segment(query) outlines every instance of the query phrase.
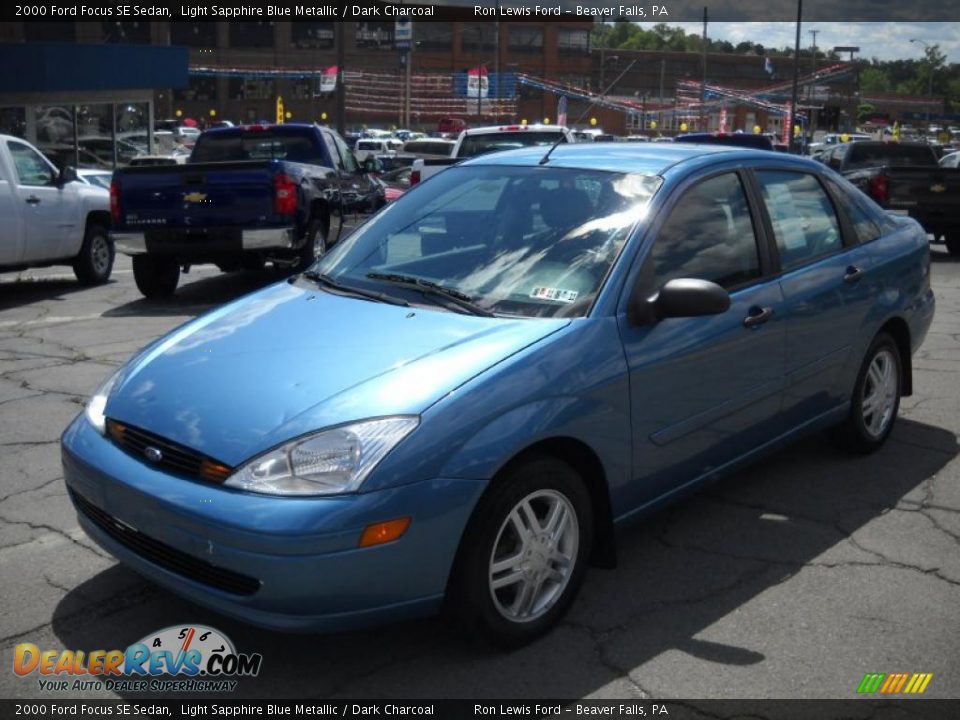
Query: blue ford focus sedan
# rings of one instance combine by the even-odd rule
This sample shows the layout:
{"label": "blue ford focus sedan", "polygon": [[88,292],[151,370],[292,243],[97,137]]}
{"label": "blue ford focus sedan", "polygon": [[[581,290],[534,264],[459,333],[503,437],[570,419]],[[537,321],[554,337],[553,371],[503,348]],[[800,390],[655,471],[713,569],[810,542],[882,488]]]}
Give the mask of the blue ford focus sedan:
{"label": "blue ford focus sedan", "polygon": [[934,313],[928,242],[915,221],[891,217],[827,167],[787,155],[725,147],[573,144],[530,148],[480,157],[437,174],[383,210],[304,272],[204,315],[145,348],[105,382],[61,438],[66,482],[83,530],[118,559],[158,583],[200,604],[262,626],[291,630],[332,630],[426,614],[445,606],[482,637],[506,646],[527,642],[555,624],[573,601],[589,564],[613,565],[615,528],[806,433],[828,428],[855,452],[879,449],[892,430],[901,396],[911,393],[911,357],[923,340]]}

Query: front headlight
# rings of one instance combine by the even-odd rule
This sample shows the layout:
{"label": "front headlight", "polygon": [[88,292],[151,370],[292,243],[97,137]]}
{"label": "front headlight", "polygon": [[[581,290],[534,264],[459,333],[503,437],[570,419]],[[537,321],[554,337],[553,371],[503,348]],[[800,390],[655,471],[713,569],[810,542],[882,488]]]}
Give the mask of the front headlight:
{"label": "front headlight", "polygon": [[105,435],[105,417],[104,413],[107,400],[120,375],[120,370],[112,374],[92,395],[85,408],[85,415],[87,419],[101,435]]}
{"label": "front headlight", "polygon": [[347,493],[357,490],[371,471],[389,451],[418,425],[419,419],[415,417],[392,417],[359,422],[326,430],[295,440],[254,459],[239,468],[224,482],[226,486],[258,493],[280,495],[327,495]]}

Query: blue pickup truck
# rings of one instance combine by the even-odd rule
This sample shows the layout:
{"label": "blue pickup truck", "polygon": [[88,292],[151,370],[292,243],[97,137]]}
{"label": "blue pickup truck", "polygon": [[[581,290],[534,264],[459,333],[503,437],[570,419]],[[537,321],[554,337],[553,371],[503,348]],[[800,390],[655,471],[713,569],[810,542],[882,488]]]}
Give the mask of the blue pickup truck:
{"label": "blue pickup truck", "polygon": [[114,243],[118,251],[132,256],[134,277],[138,288],[147,298],[167,297],[175,293],[181,270],[195,264],[214,263],[223,271],[260,268],[268,261],[298,269],[307,267],[335,241],[331,233],[331,219],[348,212],[368,210],[382,205],[382,187],[357,161],[341,137],[329,129],[307,124],[237,126],[210,130],[200,136],[186,165],[126,168],[114,172],[110,196]]}

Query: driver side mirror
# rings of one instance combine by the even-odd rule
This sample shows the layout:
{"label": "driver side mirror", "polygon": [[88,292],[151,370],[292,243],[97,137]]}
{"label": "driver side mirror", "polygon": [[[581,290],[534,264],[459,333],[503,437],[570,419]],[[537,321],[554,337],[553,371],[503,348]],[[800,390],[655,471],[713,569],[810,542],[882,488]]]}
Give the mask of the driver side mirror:
{"label": "driver side mirror", "polygon": [[78,180],[77,170],[71,166],[63,166],[60,170],[55,182],[58,187],[62,187],[67,184]]}
{"label": "driver side mirror", "polygon": [[365,173],[383,173],[383,165],[380,160],[372,156],[368,156],[363,162],[361,167]]}
{"label": "driver side mirror", "polygon": [[694,317],[721,314],[727,311],[731,304],[729,293],[719,285],[707,280],[684,278],[669,280],[652,298],[644,298],[636,294],[631,300],[629,311],[631,325],[653,324],[661,320],[674,317]]}
{"label": "driver side mirror", "polygon": [[839,171],[841,168],[841,162],[840,158],[836,157],[830,157],[827,163],[828,167],[835,170]]}

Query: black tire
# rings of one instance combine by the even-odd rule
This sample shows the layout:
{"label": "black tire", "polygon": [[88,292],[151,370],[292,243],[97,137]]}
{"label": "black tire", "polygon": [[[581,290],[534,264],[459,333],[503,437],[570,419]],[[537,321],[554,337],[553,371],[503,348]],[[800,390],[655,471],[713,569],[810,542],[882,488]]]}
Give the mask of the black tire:
{"label": "black tire", "polygon": [[180,272],[180,265],[176,258],[160,256],[142,255],[134,255],[133,260],[133,272],[136,285],[140,291],[145,297],[153,299],[168,298],[174,294],[179,280]]}
{"label": "black tire", "polygon": [[[880,333],[874,339],[864,358],[852,392],[850,413],[844,423],[836,428],[833,435],[834,441],[843,448],[864,454],[875,452],[884,444],[892,431],[898,413],[902,383],[903,363],[898,346],[888,334]],[[877,383],[870,369],[881,355],[892,363],[890,380],[893,384],[886,394],[887,401],[873,410],[865,405],[865,400],[882,386]],[[889,418],[885,417],[889,410]]]}
{"label": "black tire", "polygon": [[310,267],[316,259],[324,254],[329,247],[329,218],[322,216],[310,220],[306,230],[304,243],[299,252],[299,257],[296,270],[300,272]]}
{"label": "black tire", "polygon": [[106,283],[111,276],[115,255],[113,243],[110,239],[106,227],[91,222],[86,229],[84,239],[80,252],[74,259],[72,264],[73,270],[79,282],[84,285],[96,285]]}
{"label": "black tire", "polygon": [[950,255],[955,256],[960,256],[960,230],[953,231],[944,235],[944,240],[947,248]]}
{"label": "black tire", "polygon": [[[448,588],[448,609],[460,626],[482,642],[504,648],[516,647],[531,641],[553,628],[570,607],[584,579],[593,540],[593,519],[590,495],[581,478],[568,464],[549,456],[533,456],[510,468],[494,481],[480,500],[464,532]],[[568,524],[563,526],[564,548],[571,561],[558,566],[556,560],[543,560],[551,551],[551,546],[543,541],[549,526],[538,525],[539,535],[520,545],[512,518],[512,512],[528,499],[539,522],[544,523],[552,500],[561,505],[560,497],[568,503],[565,509]],[[493,561],[497,554],[507,554],[506,563],[513,557],[522,558],[496,579],[524,578],[495,590],[493,586]],[[533,603],[526,617],[507,617],[514,608],[523,606],[521,594],[528,587],[533,587],[534,600],[543,592],[542,602]],[[570,543],[570,519],[575,523],[576,540]],[[565,578],[554,577],[563,566],[570,567]]]}

